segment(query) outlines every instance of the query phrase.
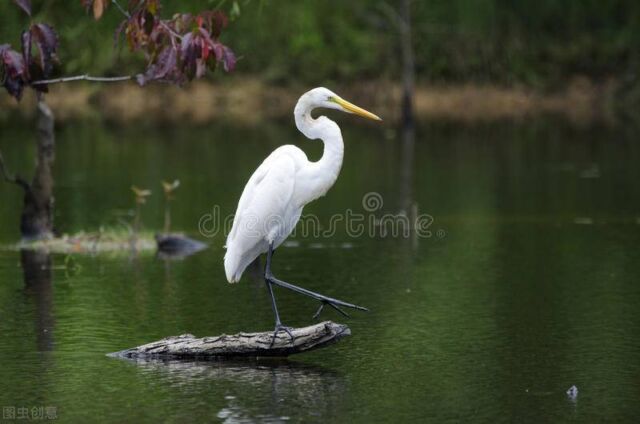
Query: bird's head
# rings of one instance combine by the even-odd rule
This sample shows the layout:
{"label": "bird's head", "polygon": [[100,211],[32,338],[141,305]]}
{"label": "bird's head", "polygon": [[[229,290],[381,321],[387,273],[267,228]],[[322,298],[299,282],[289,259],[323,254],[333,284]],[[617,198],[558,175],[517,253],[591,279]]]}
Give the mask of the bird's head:
{"label": "bird's head", "polygon": [[354,114],[373,120],[381,121],[381,118],[376,115],[361,108],[345,100],[327,88],[321,87],[310,90],[301,97],[300,102],[304,102],[309,110],[317,108],[325,108],[339,110],[343,112]]}

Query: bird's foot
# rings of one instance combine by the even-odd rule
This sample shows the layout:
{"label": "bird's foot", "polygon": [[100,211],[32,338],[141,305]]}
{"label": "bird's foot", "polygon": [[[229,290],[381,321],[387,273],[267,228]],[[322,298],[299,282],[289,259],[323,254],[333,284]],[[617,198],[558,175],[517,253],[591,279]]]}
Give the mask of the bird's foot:
{"label": "bird's foot", "polygon": [[288,334],[291,340],[291,343],[293,343],[295,339],[291,331],[294,328],[285,326],[279,323],[277,324],[276,324],[271,343],[270,347],[273,347],[276,338],[278,333],[282,331]]}
{"label": "bird's foot", "polygon": [[335,304],[330,301],[326,300],[320,300],[321,303],[318,309],[314,315],[313,315],[312,319],[316,320],[326,305],[328,305],[333,308],[345,317],[350,318],[350,315],[349,315],[341,309]]}
{"label": "bird's foot", "polygon": [[349,317],[340,307],[349,308],[364,311],[368,311],[367,308],[323,295],[304,288],[300,287],[294,285],[278,279],[268,270],[265,273],[265,278],[268,284],[273,284],[293,291],[298,293],[315,299],[321,303],[319,308],[313,317],[317,318],[323,309],[325,305],[328,305],[335,309],[343,315]]}

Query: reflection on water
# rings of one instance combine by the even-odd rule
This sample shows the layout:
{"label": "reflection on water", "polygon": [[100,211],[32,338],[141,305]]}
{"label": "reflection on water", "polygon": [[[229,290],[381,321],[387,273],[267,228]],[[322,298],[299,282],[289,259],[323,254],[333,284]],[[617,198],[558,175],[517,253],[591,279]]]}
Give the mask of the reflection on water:
{"label": "reflection on water", "polygon": [[147,380],[161,386],[167,385],[192,396],[207,396],[207,387],[211,384],[225,387],[224,405],[215,415],[225,422],[253,422],[257,420],[271,422],[275,422],[292,419],[292,409],[297,419],[306,416],[319,416],[321,411],[334,410],[343,403],[347,392],[347,385],[344,377],[338,373],[319,367],[283,360],[255,362],[247,361],[238,362],[222,361],[171,361],[131,359],[122,359],[128,362],[133,362],[140,371],[144,373]]}
{"label": "reflection on water", "polygon": [[25,292],[27,296],[34,299],[36,306],[35,326],[36,336],[36,343],[38,351],[49,351],[53,349],[54,342],[53,337],[55,321],[52,310],[53,298],[52,269],[52,260],[50,255],[47,251],[22,249],[20,252],[20,260],[23,273]]}
{"label": "reflection on water", "polygon": [[[325,294],[362,304],[372,309],[349,320],[352,336],[329,348],[303,354],[289,361],[264,363],[124,362],[103,355],[175,334],[191,333],[200,336],[272,329],[273,317],[258,262],[247,273],[241,284],[227,285],[222,264],[224,234],[207,239],[210,248],[180,261],[151,255],[73,256],[79,271],[64,270],[65,257],[36,251],[0,251],[0,406],[57,406],[61,422],[210,422],[275,421],[310,422],[564,422],[633,421],[639,415],[640,335],[640,252],[640,147],[634,135],[601,128],[582,130],[544,121],[533,125],[480,125],[473,128],[431,123],[404,134],[381,138],[378,129],[344,127],[345,161],[340,178],[327,196],[305,208],[325,225],[339,211],[361,212],[364,193],[377,192],[385,199],[379,215],[416,209],[433,216],[432,232],[443,236],[411,240],[380,236],[353,238],[340,228],[330,238],[298,236],[279,249],[275,272],[284,279]],[[61,232],[92,231],[117,221],[120,211],[130,208],[130,184],[159,188],[159,181],[179,177],[183,185],[172,211],[172,228],[197,238],[198,220],[218,204],[223,215],[232,214],[247,178],[264,157],[281,143],[298,143],[316,160],[321,145],[304,141],[287,125],[253,129],[229,127],[144,129],[73,125],[60,128],[56,173],[57,224]],[[21,192],[0,183],[0,245],[17,241]],[[315,302],[280,289],[276,294],[285,324],[309,325]],[[14,169],[30,169],[31,159],[22,142],[24,129],[6,127],[0,134],[3,152]],[[142,215],[149,229],[163,228],[163,198],[152,195]],[[575,384],[580,394],[572,400],[566,391]],[[323,318],[342,320],[328,310]]]}

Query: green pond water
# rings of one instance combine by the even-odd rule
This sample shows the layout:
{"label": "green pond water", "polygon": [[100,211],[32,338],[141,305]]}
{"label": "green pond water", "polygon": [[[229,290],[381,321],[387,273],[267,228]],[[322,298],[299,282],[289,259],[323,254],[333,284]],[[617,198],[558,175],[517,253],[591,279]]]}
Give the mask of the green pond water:
{"label": "green pond water", "polygon": [[[233,214],[244,183],[263,158],[279,144],[296,143],[318,159],[322,144],[306,141],[289,121],[249,129],[217,123],[207,127],[112,127],[96,123],[64,124],[57,129],[56,226],[60,234],[122,226],[133,206],[132,183],[155,191],[142,211],[145,229],[161,229],[164,215],[160,179],[181,179],[173,207],[173,227],[206,241],[210,249],[180,261],[164,261],[153,253],[73,256],[0,250],[0,403],[5,421],[27,415],[34,422],[42,413],[61,422],[532,422],[634,422],[640,411],[640,143],[630,132],[597,128],[578,129],[553,121],[524,124],[479,125],[472,127],[427,123],[417,129],[413,148],[389,127],[354,125],[354,118],[339,116],[347,149],[341,177],[328,195],[305,209],[327,230],[334,215],[363,214],[366,232],[355,237],[341,221],[330,234],[299,234],[275,255],[274,271],[280,278],[328,295],[369,307],[370,313],[353,312],[350,321],[327,309],[322,318],[348,323],[353,335],[334,346],[282,360],[227,362],[135,362],[110,358],[104,354],[170,336],[189,332],[199,336],[272,329],[273,318],[265,285],[249,271],[238,285],[227,284],[222,266],[224,235],[209,226],[206,238],[198,233],[201,217]],[[33,169],[34,131],[24,122],[0,126],[0,148],[11,168],[29,176]],[[18,241],[19,189],[0,183],[0,244],[9,245]],[[317,303],[278,288],[276,293],[285,325],[308,326]],[[408,204],[412,214],[431,216],[419,235],[381,234],[380,218],[400,213]],[[382,204],[363,206],[364,194],[379,193]],[[580,392],[573,399],[565,393],[574,384]]]}

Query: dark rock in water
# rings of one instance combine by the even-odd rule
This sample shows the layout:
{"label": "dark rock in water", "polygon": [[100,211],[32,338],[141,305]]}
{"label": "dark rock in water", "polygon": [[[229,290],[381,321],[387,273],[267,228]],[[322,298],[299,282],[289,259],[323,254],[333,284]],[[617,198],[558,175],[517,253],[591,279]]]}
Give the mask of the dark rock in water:
{"label": "dark rock in water", "polygon": [[202,242],[190,238],[180,234],[157,234],[155,237],[157,244],[159,256],[167,258],[182,258],[191,255],[207,248],[209,246]]}

